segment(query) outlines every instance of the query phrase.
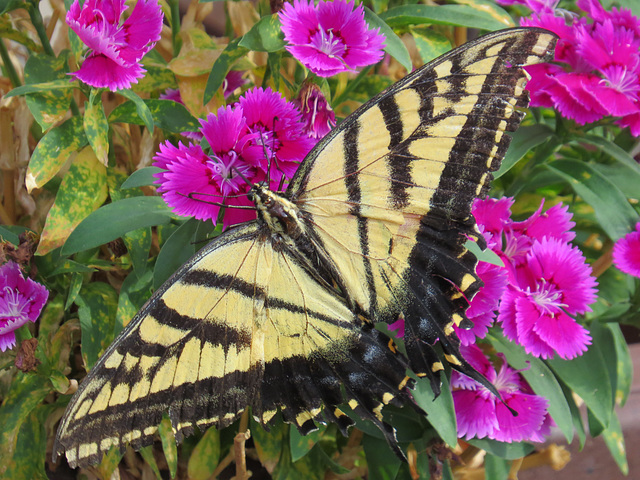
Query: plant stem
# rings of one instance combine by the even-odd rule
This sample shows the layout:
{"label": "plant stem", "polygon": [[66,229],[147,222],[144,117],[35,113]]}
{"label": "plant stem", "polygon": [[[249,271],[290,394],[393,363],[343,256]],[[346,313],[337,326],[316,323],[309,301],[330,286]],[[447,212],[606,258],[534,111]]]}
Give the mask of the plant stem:
{"label": "plant stem", "polygon": [[171,30],[172,34],[173,54],[176,58],[179,54],[181,46],[181,40],[179,35],[181,26],[180,21],[179,0],[167,0],[171,10]]}
{"label": "plant stem", "polygon": [[4,42],[4,40],[0,40],[0,56],[3,62],[6,75],[10,80],[13,87],[21,86],[21,82],[17,73],[11,61],[8,51]]}
{"label": "plant stem", "polygon": [[33,25],[36,31],[41,42],[43,48],[46,54],[55,57],[55,54],[53,50],[48,37],[46,31],[41,14],[39,10],[38,4],[34,2],[29,5],[28,11]]}

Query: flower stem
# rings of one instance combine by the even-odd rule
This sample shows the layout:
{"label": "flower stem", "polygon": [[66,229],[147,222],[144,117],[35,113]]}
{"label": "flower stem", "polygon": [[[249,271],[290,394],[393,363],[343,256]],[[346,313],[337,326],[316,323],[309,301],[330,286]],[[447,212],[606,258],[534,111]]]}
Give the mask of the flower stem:
{"label": "flower stem", "polygon": [[0,56],[2,59],[4,65],[4,69],[7,76],[10,80],[13,87],[21,86],[21,82],[8,53],[4,40],[0,40]]}
{"label": "flower stem", "polygon": [[179,54],[181,46],[181,40],[179,35],[181,26],[180,21],[179,0],[168,0],[169,5],[171,10],[171,30],[172,34],[173,54],[176,58]]}
{"label": "flower stem", "polygon": [[46,54],[55,57],[55,54],[53,50],[48,37],[46,31],[40,11],[37,3],[33,3],[29,5],[28,11],[33,25],[36,31],[41,42],[43,48]]}

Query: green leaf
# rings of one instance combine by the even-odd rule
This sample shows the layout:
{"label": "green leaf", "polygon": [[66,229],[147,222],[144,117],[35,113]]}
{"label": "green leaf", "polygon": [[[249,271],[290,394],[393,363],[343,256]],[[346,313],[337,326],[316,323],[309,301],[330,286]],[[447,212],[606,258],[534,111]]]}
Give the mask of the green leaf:
{"label": "green leaf", "polygon": [[19,233],[14,232],[11,226],[0,225],[0,241],[6,241],[11,243],[16,246],[19,245]]}
{"label": "green leaf", "polygon": [[203,104],[207,104],[212,99],[214,95],[221,87],[226,76],[230,70],[234,62],[246,55],[249,51],[249,49],[239,46],[242,37],[233,40],[229,43],[214,63],[206,85],[203,97]]}
{"label": "green leaf", "polygon": [[69,255],[96,247],[109,242],[139,228],[169,223],[175,216],[161,197],[150,197],[146,196],[128,198],[106,205],[95,211],[81,222],[71,234],[62,248],[62,255]]}
{"label": "green leaf", "polygon": [[270,427],[270,431],[266,432],[259,423],[250,418],[250,429],[259,459],[261,463],[269,473],[273,473],[281,458],[286,450],[288,460],[290,464],[290,457],[289,453],[287,436],[289,427],[278,418]]}
{"label": "green leaf", "polygon": [[513,167],[516,163],[537,146],[543,143],[553,136],[554,132],[551,128],[544,124],[538,124],[534,125],[520,127],[517,131],[510,134],[512,138],[511,142],[504,159],[499,169],[494,174],[494,178],[498,178],[503,175]]}
{"label": "green leaf", "polygon": [[320,439],[326,429],[326,426],[321,426],[318,430],[311,432],[305,436],[301,435],[298,430],[294,425],[290,425],[290,430],[289,435],[291,454],[292,461],[295,462],[306,455]]}
{"label": "green leaf", "polygon": [[21,86],[13,89],[7,93],[4,97],[5,98],[16,96],[59,90],[70,89],[75,88],[74,84],[67,79],[62,80],[57,80]]}
{"label": "green leaf", "polygon": [[609,423],[613,407],[613,402],[611,390],[611,383],[604,358],[598,346],[594,342],[584,354],[571,360],[563,360],[558,357],[547,361],[550,367],[563,382],[576,394],[581,398],[599,421],[606,427]]}
{"label": "green leaf", "polygon": [[451,42],[444,36],[436,32],[432,28],[421,26],[417,26],[415,27],[411,27],[410,30],[416,44],[417,49],[424,63],[427,63],[452,49]]}
{"label": "green leaf", "polygon": [[598,163],[590,165],[613,184],[628,198],[635,198],[639,192],[637,187],[640,183],[640,175],[636,169],[621,163],[609,164]]}
{"label": "green leaf", "polygon": [[194,218],[190,218],[179,227],[167,240],[162,246],[155,265],[154,272],[154,288],[158,288],[183,264],[196,252],[196,246],[194,242],[194,237],[199,225],[201,222]]}
{"label": "green leaf", "polygon": [[153,454],[153,447],[150,445],[140,449],[139,452],[156,476],[157,480],[163,480],[163,478],[158,467],[157,463]]}
{"label": "green leaf", "polygon": [[102,282],[93,282],[83,286],[76,300],[82,333],[81,346],[83,359],[88,371],[92,368],[104,351],[114,339],[113,333],[118,300],[118,294],[109,284]]}
{"label": "green leaf", "polygon": [[0,15],[4,14],[10,11],[20,8],[27,8],[27,3],[20,0],[0,0]]}
{"label": "green leaf", "polygon": [[618,323],[608,323],[604,326],[611,331],[614,340],[616,355],[616,363],[617,377],[615,396],[614,400],[616,405],[624,406],[628,398],[631,391],[633,376],[633,361],[631,357],[628,345]]}
{"label": "green leaf", "polygon": [[614,413],[608,428],[603,433],[603,438],[605,443],[623,475],[628,475],[629,471],[629,467],[626,456],[626,448],[621,425],[618,416]]}
{"label": "green leaf", "polygon": [[509,460],[519,459],[524,457],[535,450],[535,446],[526,442],[514,443],[506,443],[486,438],[484,439],[477,439],[465,440],[470,444],[489,453],[497,457]]}
{"label": "green leaf", "polygon": [[443,374],[441,394],[434,400],[434,394],[429,381],[423,378],[419,378],[416,382],[416,386],[413,392],[414,399],[418,405],[428,414],[428,419],[441,438],[449,445],[454,447],[457,443],[457,426],[453,400],[448,380]]}
{"label": "green leaf", "polygon": [[601,136],[595,135],[585,135],[576,138],[572,141],[577,142],[584,142],[598,147],[602,152],[611,157],[621,164],[632,169],[637,175],[640,175],[640,166],[636,160],[626,151],[614,143]]}
{"label": "green leaf", "polygon": [[173,432],[170,419],[165,415],[158,427],[158,431],[167,463],[169,467],[171,478],[175,478],[177,472],[178,456],[176,439]]}
{"label": "green leaf", "polygon": [[585,444],[586,438],[586,433],[582,416],[582,413],[574,400],[572,391],[565,385],[561,385],[567,402],[569,406],[571,413],[572,420],[579,443],[579,448],[581,451]]}
{"label": "green leaf", "polygon": [[61,168],[67,161],[72,153],[84,146],[88,143],[84,130],[82,117],[77,116],[69,119],[59,126],[52,129],[43,137],[37,145],[30,160],[25,182],[28,190],[42,187],[59,172]]}
{"label": "green leaf", "polygon": [[135,105],[137,114],[142,120],[144,124],[151,134],[153,133],[154,123],[153,117],[151,112],[149,108],[143,99],[139,97],[136,93],[131,90],[118,90],[117,93],[132,101]]}
{"label": "green leaf", "polygon": [[401,464],[401,462],[390,448],[386,441],[366,434],[364,434],[362,442],[368,467],[368,480],[391,480],[395,479]]}
{"label": "green leaf", "polygon": [[220,460],[220,453],[221,449],[220,440],[220,432],[214,428],[209,428],[202,437],[191,453],[188,462],[188,478],[195,480],[208,480],[212,475]]}
{"label": "green leaf", "polygon": [[585,162],[573,160],[557,160],[545,165],[549,169],[568,182],[575,192],[578,195],[594,209],[597,220],[607,235],[613,240],[617,240],[633,229],[638,219],[638,215],[628,202],[625,196],[614,184]]}
{"label": "green leaf", "polygon": [[262,17],[241,39],[238,45],[249,50],[265,52],[275,52],[283,49],[285,45],[283,30],[277,14],[273,14]]}
{"label": "green leaf", "polygon": [[148,271],[147,266],[152,240],[152,236],[151,227],[145,227],[126,233],[122,238],[129,253],[134,272],[134,273],[139,279]]}
{"label": "green leaf", "polygon": [[12,479],[49,480],[45,470],[45,463],[42,459],[42,454],[46,451],[47,439],[45,428],[45,423],[47,416],[51,413],[52,407],[47,405],[38,405],[29,415],[27,419],[22,424],[20,428],[16,444],[15,452],[12,457],[2,457],[8,460],[10,466],[3,478]]}
{"label": "green leaf", "polygon": [[84,127],[85,133],[90,144],[96,156],[101,163],[106,166],[108,162],[109,142],[108,131],[109,133],[109,126],[104,113],[101,103],[91,105],[85,102]]}
{"label": "green leaf", "polygon": [[[99,162],[91,148],[87,147],[79,153],[73,161],[58,190],[54,204],[48,214],[36,254],[43,255],[63,245],[72,231],[104,202],[107,196],[106,170],[104,165]],[[100,235],[100,229],[98,228],[94,235]]]}
{"label": "green leaf", "polygon": [[[201,126],[197,119],[189,112],[185,106],[172,100],[152,99],[141,100],[146,106],[149,113],[152,117],[153,124],[163,129],[173,133],[178,133],[194,131],[198,131]],[[144,125],[145,121],[140,115],[138,105],[132,101],[128,101],[123,103],[114,109],[109,116],[109,123],[113,123],[117,122]]]}
{"label": "green leaf", "polygon": [[490,454],[486,454],[484,458],[485,472],[485,477],[494,480],[508,480],[511,465],[511,461]]}
{"label": "green leaf", "polygon": [[134,274],[128,275],[124,280],[121,287],[116,315],[116,321],[114,327],[114,335],[117,335],[123,329],[139,310],[151,294],[152,271],[148,270],[139,278]]}
{"label": "green leaf", "polygon": [[499,330],[493,329],[487,338],[497,351],[504,354],[510,366],[520,371],[535,393],[546,398],[549,402],[548,411],[569,443],[573,437],[573,423],[571,419],[571,411],[561,387],[553,373],[542,360],[525,353],[523,347],[512,342],[503,336]]}
{"label": "green leaf", "polygon": [[511,25],[495,19],[490,13],[480,11],[465,5],[444,5],[438,6],[416,5],[407,5],[392,8],[381,14],[380,18],[386,22],[391,28],[401,27],[405,27],[409,25],[432,24],[437,24],[458,26],[462,26],[490,31],[502,29]]}
{"label": "green leaf", "polygon": [[0,453],[0,458],[5,459],[0,464],[0,478],[22,478],[7,475],[12,467],[11,460],[18,451],[18,438],[21,427],[25,422],[29,422],[30,414],[44,399],[52,390],[50,383],[47,378],[33,374],[25,374],[21,372],[17,372],[9,387],[0,410]]}
{"label": "green leaf", "polygon": [[132,173],[122,184],[120,190],[134,188],[144,186],[149,186],[154,185],[155,178],[153,175],[157,173],[163,172],[164,170],[160,168],[151,166],[152,167],[145,167]]}
{"label": "green leaf", "polygon": [[68,111],[72,97],[70,78],[67,74],[67,65],[66,56],[62,55],[56,58],[43,54],[32,54],[28,59],[24,67],[25,87],[41,84],[48,86],[59,84],[59,88],[42,90],[26,95],[25,99],[28,107],[35,119],[44,131],[62,119]]}
{"label": "green leaf", "polygon": [[406,47],[402,41],[388,24],[372,11],[368,7],[364,7],[365,19],[370,28],[379,28],[381,33],[385,36],[385,51],[395,58],[402,66],[406,68],[408,72],[412,72],[412,63],[410,55]]}

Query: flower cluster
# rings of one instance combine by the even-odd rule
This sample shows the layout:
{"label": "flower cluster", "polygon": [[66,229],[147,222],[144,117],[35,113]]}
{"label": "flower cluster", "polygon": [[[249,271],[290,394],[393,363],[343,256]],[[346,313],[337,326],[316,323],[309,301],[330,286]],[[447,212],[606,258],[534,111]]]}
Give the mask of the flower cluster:
{"label": "flower cluster", "polygon": [[635,231],[630,232],[615,243],[613,251],[613,261],[616,267],[623,272],[640,278],[640,221],[636,225]]}
{"label": "flower cluster", "polygon": [[49,293],[44,286],[28,278],[24,278],[17,263],[10,261],[0,267],[0,350],[4,351],[16,344],[15,330],[25,325],[28,321],[35,322],[38,317],[48,298]]}
{"label": "flower cluster", "polygon": [[83,82],[97,88],[107,88],[113,91],[130,88],[132,83],[137,83],[144,75],[145,71],[140,63],[143,56],[151,50],[160,38],[163,20],[163,14],[157,0],[139,0],[128,18],[123,21],[123,15],[127,8],[124,0],[87,0],[82,6],[79,0],[75,0],[69,9],[66,19],[68,25],[88,47],[90,51],[79,70],[71,74]]}
{"label": "flower cluster", "polygon": [[[199,145],[173,145],[168,141],[160,146],[160,150],[154,158],[154,165],[165,170],[156,175],[156,181],[165,200],[178,214],[217,222],[221,204],[239,207],[254,205],[245,197],[252,184],[262,182],[269,178],[271,188],[276,189],[294,174],[300,162],[315,144],[315,140],[306,135],[300,113],[291,102],[286,101],[280,94],[269,89],[255,88],[248,91],[232,106],[221,107],[216,114],[210,114],[205,120],[201,120],[201,133],[208,143],[211,151],[208,155]],[[255,218],[255,211],[239,208],[231,208],[224,217],[223,226],[241,223]]]}
{"label": "flower cluster", "polygon": [[[567,207],[560,204],[542,212],[544,201],[538,210],[529,218],[521,222],[512,221],[510,209],[514,200],[507,198],[497,200],[488,198],[474,202],[473,213],[490,247],[503,260],[506,279],[496,272],[494,267],[484,267],[484,271],[493,271],[494,279],[498,277],[498,286],[489,284],[475,297],[480,297],[478,311],[485,312],[494,309],[499,300],[497,321],[501,323],[506,337],[524,347],[526,352],[538,357],[551,358],[556,354],[565,359],[570,359],[582,354],[590,343],[589,332],[572,317],[590,311],[589,305],[596,300],[596,281],[580,250],[569,243],[575,236],[570,230],[574,225]],[[487,313],[473,319],[477,324],[471,332],[482,337],[494,318]],[[467,337],[465,344],[472,343]]]}
{"label": "flower cluster", "polygon": [[327,1],[321,0],[316,4],[311,0],[294,0],[293,4],[286,3],[279,15],[285,39],[289,44],[286,48],[291,54],[310,70],[319,76],[326,77],[376,63],[382,58],[385,38],[377,29],[369,29],[364,19],[364,10],[362,6],[354,7],[354,3],[343,0]]}
{"label": "flower cluster", "polygon": [[[593,122],[607,116],[619,117],[617,123],[624,127],[629,127],[633,136],[640,136],[640,20],[632,15],[630,10],[613,8],[607,12],[597,0],[578,0],[577,4],[590,18],[570,14],[554,9],[557,1],[523,0],[516,3],[524,3],[536,12],[532,16],[521,20],[521,25],[545,28],[554,32],[560,37],[555,53],[555,60],[563,65],[541,64],[526,68],[532,79],[526,84],[531,93],[531,106],[555,107],[564,116],[574,120],[581,125]],[[514,0],[503,0],[499,3],[514,3]]]}
{"label": "flower cluster", "polygon": [[[467,361],[493,384],[500,394],[502,401],[493,395],[490,391],[473,380],[455,371],[452,374],[453,397],[459,436],[469,438],[475,437],[482,438],[486,437],[505,442],[534,441],[544,441],[544,437],[548,435],[553,422],[547,411],[549,403],[545,398],[535,395],[520,373],[507,365],[501,355],[502,364],[498,372],[479,347],[471,345],[461,347],[461,353]],[[516,417],[509,409],[518,413]]]}

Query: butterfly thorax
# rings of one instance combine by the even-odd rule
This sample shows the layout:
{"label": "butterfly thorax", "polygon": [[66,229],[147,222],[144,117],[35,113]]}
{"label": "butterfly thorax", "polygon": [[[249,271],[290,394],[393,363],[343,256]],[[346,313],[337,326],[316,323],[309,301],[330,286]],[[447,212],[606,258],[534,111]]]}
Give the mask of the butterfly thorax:
{"label": "butterfly thorax", "polygon": [[267,225],[273,233],[280,234],[295,240],[301,236],[303,231],[299,216],[300,212],[296,205],[277,193],[270,190],[264,186],[259,184],[255,184],[252,189],[249,196],[254,202],[256,206],[259,221]]}

